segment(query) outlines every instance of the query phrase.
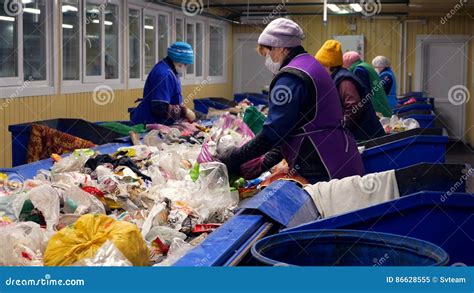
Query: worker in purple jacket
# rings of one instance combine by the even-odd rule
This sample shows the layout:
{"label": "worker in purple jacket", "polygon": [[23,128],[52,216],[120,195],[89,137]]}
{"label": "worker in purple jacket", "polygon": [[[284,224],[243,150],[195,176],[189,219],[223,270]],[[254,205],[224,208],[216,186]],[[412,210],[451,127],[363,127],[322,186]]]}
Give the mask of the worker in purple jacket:
{"label": "worker in purple jacket", "polygon": [[287,161],[288,165],[311,183],[364,174],[363,164],[353,136],[344,129],[341,103],[335,86],[331,78],[321,64],[300,45],[305,35],[299,25],[289,19],[279,18],[269,23],[258,39],[258,53],[266,58],[266,67],[275,75],[270,87],[270,100],[269,113],[261,133],[240,148],[232,148],[217,157],[227,166],[230,173],[238,173],[241,165],[250,161],[254,164],[254,173],[266,171],[283,159]]}

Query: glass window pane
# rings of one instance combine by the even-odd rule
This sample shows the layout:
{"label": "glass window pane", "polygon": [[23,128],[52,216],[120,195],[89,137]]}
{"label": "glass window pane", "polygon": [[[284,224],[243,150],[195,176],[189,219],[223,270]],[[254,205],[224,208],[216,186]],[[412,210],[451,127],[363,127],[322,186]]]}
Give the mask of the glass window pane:
{"label": "glass window pane", "polygon": [[51,18],[51,12],[46,10],[46,0],[33,0],[23,4],[23,52],[24,80],[46,80],[46,70],[48,66],[46,58],[47,54],[46,21]]}
{"label": "glass window pane", "polygon": [[62,29],[63,36],[62,43],[63,65],[63,80],[80,80],[80,62],[77,61],[80,60],[80,38],[79,15],[79,5],[78,0],[62,0],[62,18],[63,16]]}
{"label": "glass window pane", "polygon": [[155,46],[156,41],[155,36],[156,28],[155,17],[149,16],[145,16],[145,23],[144,27],[145,35],[145,45],[144,43],[145,49],[145,74],[148,74],[154,66],[156,62],[156,44]]}
{"label": "glass window pane", "polygon": [[[189,43],[193,49],[193,51],[195,47],[194,38],[194,24],[187,24],[187,38],[186,36],[187,43]],[[194,65],[190,65],[188,66],[187,67],[187,74],[194,74]]]}
{"label": "glass window pane", "polygon": [[224,41],[223,28],[214,26],[210,26],[210,43],[209,48],[210,52],[210,56],[212,56],[209,61],[209,76],[223,76],[224,52]]}
{"label": "glass window pane", "polygon": [[105,27],[105,75],[106,79],[118,79],[119,77],[119,15],[119,10],[117,5],[108,4],[104,11],[105,15],[105,19],[104,23]]}
{"label": "glass window pane", "polygon": [[182,19],[176,19],[176,41],[184,41],[184,20]]}
{"label": "glass window pane", "polygon": [[85,20],[86,26],[86,73],[89,76],[99,76],[102,74],[102,70],[101,66],[102,62],[101,33],[101,19],[102,11],[103,7],[95,4],[87,3],[86,8]]}
{"label": "glass window pane", "polygon": [[141,30],[140,17],[140,11],[131,9],[129,12],[129,78],[140,78],[140,54],[141,38],[140,34]]}
{"label": "glass window pane", "polygon": [[3,18],[0,21],[0,77],[14,77],[18,76],[18,66],[17,62],[18,60],[17,49],[18,45],[17,34],[17,18],[8,14],[5,10],[5,2],[8,2],[10,0],[0,0],[0,16]]}
{"label": "glass window pane", "polygon": [[195,58],[196,76],[203,76],[203,45],[204,39],[203,26],[201,23],[197,23],[196,26],[196,39]]}
{"label": "glass window pane", "polygon": [[159,46],[158,59],[160,60],[166,57],[167,53],[167,49],[169,45],[168,42],[168,33],[169,29],[168,16],[164,15],[159,15],[158,31],[159,33]]}

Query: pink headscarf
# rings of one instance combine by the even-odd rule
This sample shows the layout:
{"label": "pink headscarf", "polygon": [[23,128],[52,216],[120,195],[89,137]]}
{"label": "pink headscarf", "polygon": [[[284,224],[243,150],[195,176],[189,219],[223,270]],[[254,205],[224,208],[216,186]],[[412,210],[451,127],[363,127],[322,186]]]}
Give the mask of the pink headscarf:
{"label": "pink headscarf", "polygon": [[343,67],[348,68],[355,62],[362,59],[358,52],[353,51],[349,51],[349,52],[344,53],[343,58]]}

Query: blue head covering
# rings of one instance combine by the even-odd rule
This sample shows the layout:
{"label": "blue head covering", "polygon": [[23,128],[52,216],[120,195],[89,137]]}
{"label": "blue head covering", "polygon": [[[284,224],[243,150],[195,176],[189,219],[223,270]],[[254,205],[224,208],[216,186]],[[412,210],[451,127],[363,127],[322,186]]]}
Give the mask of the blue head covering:
{"label": "blue head covering", "polygon": [[179,63],[188,64],[193,64],[194,59],[194,55],[192,47],[188,43],[182,42],[174,42],[168,49],[168,50],[167,54],[169,58],[175,62]]}

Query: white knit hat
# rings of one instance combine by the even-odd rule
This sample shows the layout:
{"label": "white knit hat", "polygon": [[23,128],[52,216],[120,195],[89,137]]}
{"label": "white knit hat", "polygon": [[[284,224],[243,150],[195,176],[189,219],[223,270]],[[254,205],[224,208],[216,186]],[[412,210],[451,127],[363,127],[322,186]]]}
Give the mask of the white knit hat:
{"label": "white knit hat", "polygon": [[258,40],[258,44],[273,47],[286,48],[290,48],[300,46],[304,35],[303,31],[299,25],[293,21],[289,19],[285,18],[278,18],[269,23],[263,31],[260,36]]}

